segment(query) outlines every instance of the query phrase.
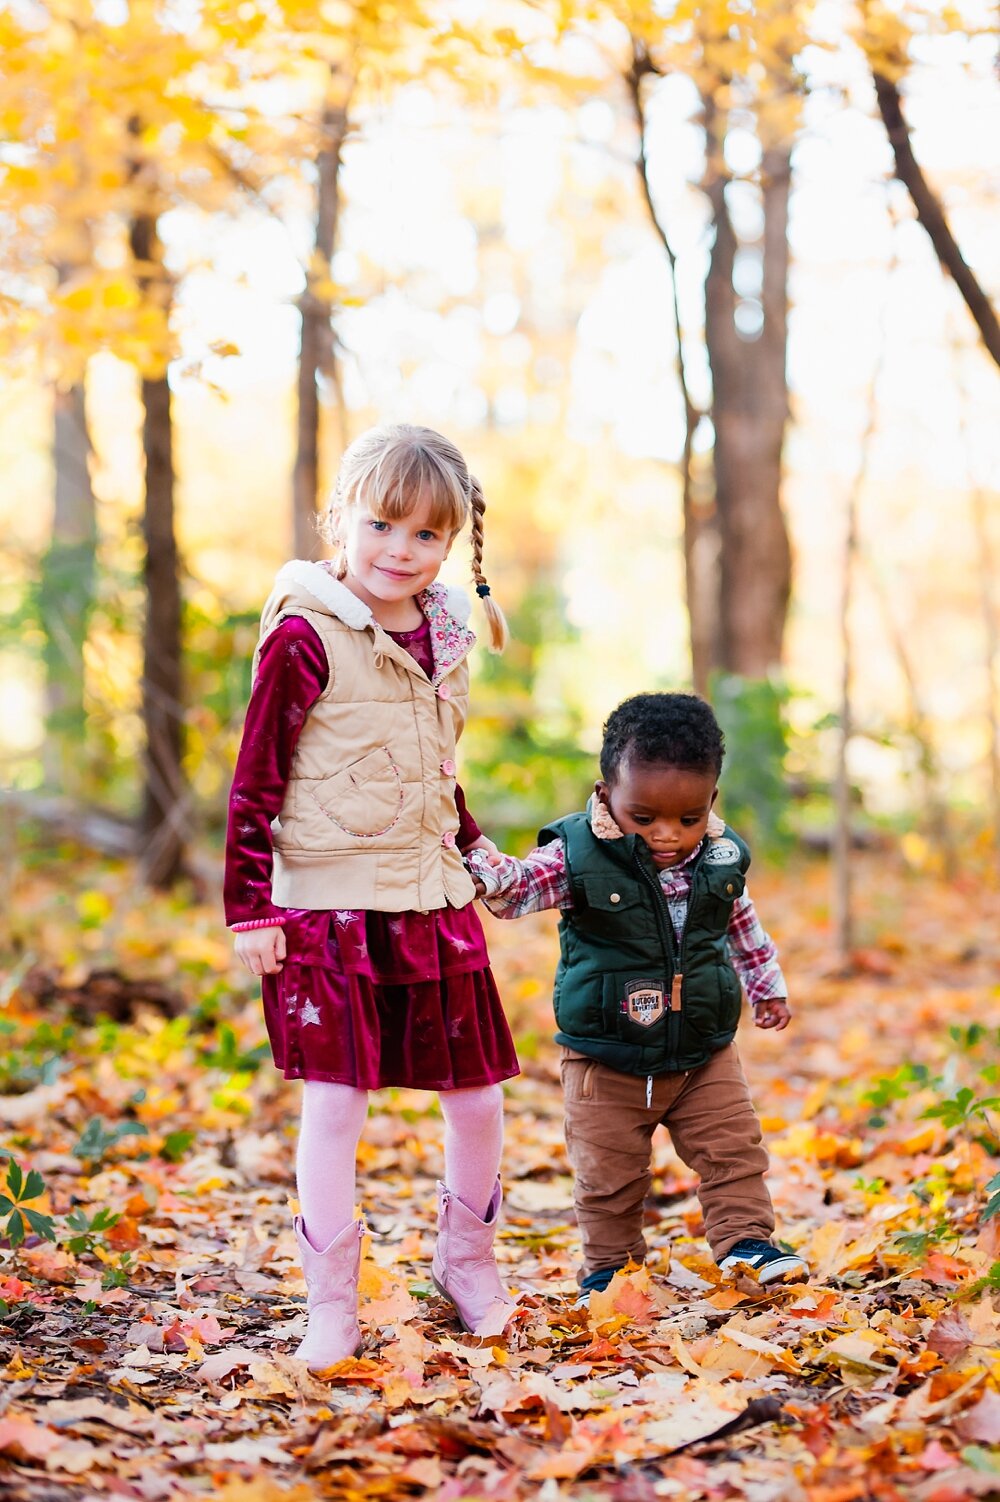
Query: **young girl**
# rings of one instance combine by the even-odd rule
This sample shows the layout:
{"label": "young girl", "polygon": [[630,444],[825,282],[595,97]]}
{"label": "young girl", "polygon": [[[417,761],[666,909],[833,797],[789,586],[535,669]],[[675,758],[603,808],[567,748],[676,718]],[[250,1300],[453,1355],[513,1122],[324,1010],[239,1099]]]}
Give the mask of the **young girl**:
{"label": "young girl", "polygon": [[484,495],[455,445],[430,429],[394,424],[366,432],[345,452],[322,531],[339,552],[334,563],[294,561],[282,568],[264,608],[251,697],[230,802],[225,884],[226,918],[244,966],[262,978],[265,1016],[276,1067],[304,1082],[296,1171],[301,1213],[294,1223],[308,1289],[308,1330],[297,1354],[318,1371],[358,1350],[357,1281],[363,1223],[354,1217],[356,1151],[372,1090],[392,1086],[437,1090],[444,1118],[445,1183],[439,1183],[439,1223],[432,1277],[467,1329],[500,1330],[513,1302],[499,1277],[492,1246],[501,1201],[502,1081],[519,1070],[492,973],[463,852],[497,853],[466,809],[453,758],[468,701],[469,606],[465,593],[434,582],[454,540],[471,513],[473,572],[495,651],[506,644],[506,625],[481,571]]}

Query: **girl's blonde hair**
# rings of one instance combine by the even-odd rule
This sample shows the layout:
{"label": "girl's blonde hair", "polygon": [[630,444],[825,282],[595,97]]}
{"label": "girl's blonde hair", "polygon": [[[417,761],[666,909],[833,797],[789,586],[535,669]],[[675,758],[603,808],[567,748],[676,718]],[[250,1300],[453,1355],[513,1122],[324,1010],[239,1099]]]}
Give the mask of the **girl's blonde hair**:
{"label": "girl's blonde hair", "polygon": [[[353,505],[364,505],[376,519],[394,521],[409,515],[422,498],[430,502],[430,526],[456,536],[471,515],[472,575],[487,617],[491,649],[500,653],[509,639],[504,613],[494,601],[482,570],[484,498],[479,481],[471,475],[459,449],[442,435],[429,428],[406,424],[386,424],[366,431],[349,446],[342,457],[333,496],[318,521],[321,534],[333,547],[341,544],[337,523],[339,512]],[[342,551],[338,563],[338,577],[343,577],[347,564]]]}

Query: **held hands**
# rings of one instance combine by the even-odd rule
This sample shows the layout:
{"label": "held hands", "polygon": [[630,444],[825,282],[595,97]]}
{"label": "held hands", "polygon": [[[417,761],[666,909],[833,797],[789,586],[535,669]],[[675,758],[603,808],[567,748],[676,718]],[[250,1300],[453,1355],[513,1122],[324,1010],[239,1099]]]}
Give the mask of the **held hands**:
{"label": "held hands", "polygon": [[773,998],[767,1000],[763,1000],[753,1006],[754,1023],[757,1028],[783,1030],[789,1023],[791,1019],[791,1014],[786,998]]}
{"label": "held hands", "polygon": [[[462,851],[463,856],[467,856],[474,851],[481,851],[486,857],[489,865],[496,866],[502,863],[504,856],[494,842],[484,835],[480,835],[478,839]],[[477,897],[482,897],[488,890],[483,882],[476,874],[474,870],[469,870],[475,885]]]}
{"label": "held hands", "polygon": [[286,954],[286,943],[284,931],[280,925],[236,932],[235,938],[235,953],[246,969],[253,975],[274,974],[281,972]]}

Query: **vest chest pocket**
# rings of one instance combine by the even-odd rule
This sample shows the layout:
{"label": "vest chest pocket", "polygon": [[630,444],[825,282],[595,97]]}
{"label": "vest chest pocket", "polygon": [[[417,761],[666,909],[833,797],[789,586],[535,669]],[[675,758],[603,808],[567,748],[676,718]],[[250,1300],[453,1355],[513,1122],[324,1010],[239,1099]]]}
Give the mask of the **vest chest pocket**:
{"label": "vest chest pocket", "polygon": [[614,938],[623,931],[623,921],[626,929],[636,916],[635,910],[640,904],[640,898],[628,878],[618,882],[612,878],[587,876],[582,879],[586,903],[578,915],[581,926],[602,937]]}
{"label": "vest chest pocket", "polygon": [[388,832],[398,820],[404,799],[402,780],[388,749],[383,746],[368,753],[340,773],[311,790],[311,795],[327,818],[348,834],[360,838],[374,838]]}
{"label": "vest chest pocket", "polygon": [[736,899],[743,894],[746,884],[745,876],[736,868],[729,866],[717,869],[702,869],[697,879],[700,887],[700,897],[695,911],[689,914],[689,921],[698,921],[721,933],[726,932]]}

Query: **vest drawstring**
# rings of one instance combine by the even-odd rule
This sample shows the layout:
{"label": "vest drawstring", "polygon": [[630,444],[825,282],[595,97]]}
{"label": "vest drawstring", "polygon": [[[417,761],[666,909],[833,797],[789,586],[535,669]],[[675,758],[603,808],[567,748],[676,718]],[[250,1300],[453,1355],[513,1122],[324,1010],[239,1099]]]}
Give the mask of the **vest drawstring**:
{"label": "vest drawstring", "polygon": [[648,1074],[646,1082],[646,1105],[647,1109],[651,1107],[651,1102],[653,1082],[653,1076]]}
{"label": "vest drawstring", "polygon": [[383,650],[379,645],[374,647],[373,665],[376,670],[379,670],[383,667],[385,658]]}

